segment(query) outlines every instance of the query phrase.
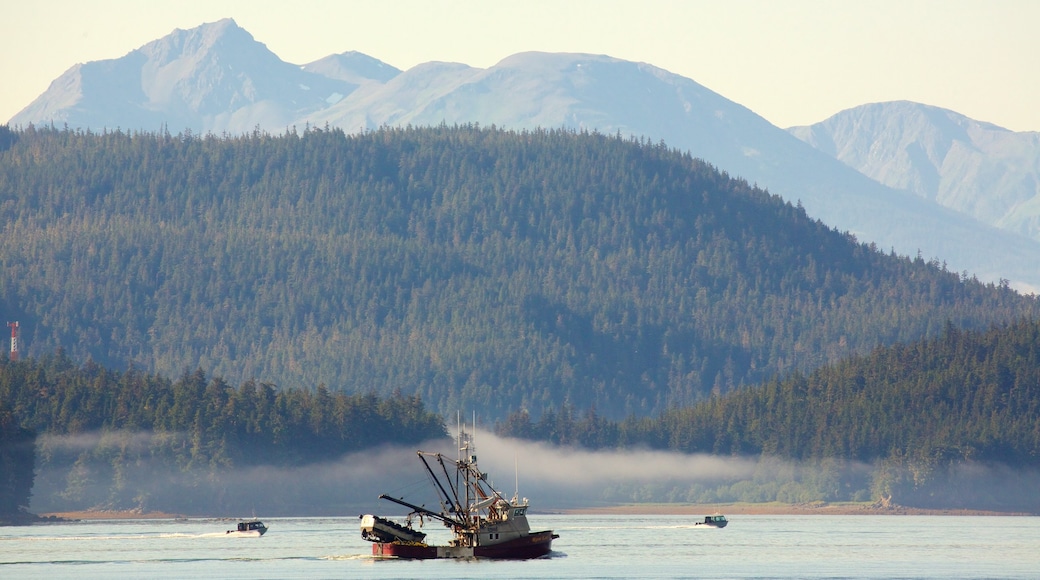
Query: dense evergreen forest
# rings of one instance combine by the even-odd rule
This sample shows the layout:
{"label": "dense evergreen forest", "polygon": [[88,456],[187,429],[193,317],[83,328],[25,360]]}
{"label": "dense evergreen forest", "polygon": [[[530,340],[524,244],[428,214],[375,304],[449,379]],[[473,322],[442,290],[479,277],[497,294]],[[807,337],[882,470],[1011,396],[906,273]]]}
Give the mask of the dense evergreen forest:
{"label": "dense evergreen forest", "polygon": [[[346,454],[390,444],[413,445],[446,436],[442,418],[426,410],[417,397],[330,393],[325,387],[276,389],[269,384],[247,381],[235,389],[219,378],[208,378],[202,370],[184,374],[176,381],[131,369],[125,372],[111,371],[91,362],[79,367],[62,353],[16,362],[0,359],[0,421],[0,465],[4,466],[0,501],[17,491],[15,506],[28,506],[28,488],[32,486],[34,433],[40,433],[37,449],[39,476],[33,505],[53,509],[72,508],[149,509],[219,513],[235,503],[234,491],[227,490],[232,472],[259,466],[289,469],[336,461]],[[268,490],[268,499],[285,490]]]}
{"label": "dense evergreen forest", "polygon": [[302,391],[324,383],[330,392],[420,395],[437,412],[477,409],[483,417],[502,418],[515,409],[595,408],[605,417],[654,414],[798,370],[805,372],[885,344],[937,336],[947,324],[971,330],[1038,314],[1038,300],[947,270],[940,261],[889,254],[812,219],[800,208],[662,144],[559,130],[508,132],[488,127],[389,128],[354,136],[318,127],[282,135],[207,136],[0,128],[0,314],[21,322],[23,344],[31,356],[65,349],[74,360],[171,376],[200,367],[237,385],[255,379]]}
{"label": "dense evergreen forest", "polygon": [[27,514],[30,502],[35,464],[35,451],[36,433],[21,426],[21,422],[7,406],[4,400],[0,397],[0,524]]}
{"label": "dense evergreen forest", "polygon": [[[756,456],[808,462],[818,469],[829,464],[835,480],[858,477],[850,467],[857,463],[872,466],[868,484],[861,481],[849,489],[869,489],[867,496],[925,507],[952,507],[1017,508],[1040,513],[1040,501],[1034,491],[1040,469],[1040,322],[1030,319],[984,331],[964,331],[951,325],[937,338],[885,347],[805,374],[797,373],[686,407],[668,410],[653,418],[633,417],[618,422],[569,409],[548,412],[535,421],[525,412],[516,412],[495,427],[499,434],[593,448],[640,447],[740,456]],[[957,486],[950,483],[954,473],[959,474]],[[826,499],[818,488],[814,499]],[[828,499],[853,499],[836,495]]]}

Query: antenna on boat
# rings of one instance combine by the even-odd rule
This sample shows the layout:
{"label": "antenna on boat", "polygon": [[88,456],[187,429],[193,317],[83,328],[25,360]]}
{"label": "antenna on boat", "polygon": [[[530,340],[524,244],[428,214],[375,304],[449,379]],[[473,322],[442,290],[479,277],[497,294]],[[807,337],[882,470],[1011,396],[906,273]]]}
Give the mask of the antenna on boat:
{"label": "antenna on boat", "polygon": [[517,455],[514,451],[514,462],[515,484],[515,491],[513,499],[513,503],[517,502],[519,498],[518,483],[518,462]]}
{"label": "antenna on boat", "polygon": [[457,452],[457,458],[460,462],[462,458],[462,450],[463,442],[461,418],[461,412],[459,409],[457,412],[457,432],[456,436]]}

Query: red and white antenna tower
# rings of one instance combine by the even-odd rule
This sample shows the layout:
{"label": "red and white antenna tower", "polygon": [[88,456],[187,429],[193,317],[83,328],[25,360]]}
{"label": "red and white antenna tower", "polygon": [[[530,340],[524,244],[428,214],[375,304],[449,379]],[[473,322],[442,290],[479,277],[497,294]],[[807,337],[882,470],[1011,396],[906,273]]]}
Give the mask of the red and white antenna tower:
{"label": "red and white antenna tower", "polygon": [[17,322],[9,322],[8,325],[11,329],[11,345],[10,358],[13,362],[18,360],[18,335],[19,323]]}

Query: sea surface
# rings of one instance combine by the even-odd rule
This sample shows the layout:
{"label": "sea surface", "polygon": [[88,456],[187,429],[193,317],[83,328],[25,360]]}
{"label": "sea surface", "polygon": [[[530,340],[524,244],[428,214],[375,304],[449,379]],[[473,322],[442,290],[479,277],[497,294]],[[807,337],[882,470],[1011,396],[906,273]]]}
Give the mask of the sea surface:
{"label": "sea surface", "polygon": [[[672,516],[551,515],[532,513],[529,518],[536,529],[552,529],[560,535],[549,557],[530,561],[409,561],[372,558],[370,544],[360,538],[357,518],[263,518],[270,530],[262,538],[230,538],[224,533],[237,522],[225,519],[183,519],[83,521],[0,528],[0,579],[73,578],[78,580],[122,578],[185,579],[351,578],[492,579],[519,578],[749,578],[860,578],[864,579],[947,578],[1040,578],[1040,517],[938,516],[800,516],[730,515],[730,525],[722,530],[692,526],[696,518]],[[427,522],[430,542],[447,540],[447,530]]]}

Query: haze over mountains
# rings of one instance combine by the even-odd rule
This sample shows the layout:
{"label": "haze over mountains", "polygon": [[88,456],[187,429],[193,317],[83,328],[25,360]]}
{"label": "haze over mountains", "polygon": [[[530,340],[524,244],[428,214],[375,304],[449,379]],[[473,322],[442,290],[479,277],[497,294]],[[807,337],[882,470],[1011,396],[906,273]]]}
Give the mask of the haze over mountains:
{"label": "haze over mountains", "polygon": [[797,137],[881,183],[938,203],[992,225],[1037,240],[1040,234],[1040,132],[1017,133],[988,123],[976,121],[949,110],[906,101],[868,104],[841,112],[818,124],[788,129]]}
{"label": "haze over mountains", "polygon": [[[934,195],[907,195],[905,183],[925,183],[926,165],[905,163],[910,174],[898,175],[896,162],[880,173],[844,160],[826,147],[823,128],[810,144],[691,80],[644,63],[629,62],[601,55],[528,53],[514,55],[485,70],[456,63],[427,63],[402,71],[358,52],[333,55],[302,66],[284,62],[229,18],[185,31],[177,30],[118,59],[75,65],[9,123],[13,125],[50,124],[75,128],[242,134],[258,129],[275,133],[310,125],[338,127],[349,133],[390,126],[474,123],[510,128],[559,127],[644,137],[690,153],[806,208],[810,215],[884,249],[946,262],[950,269],[995,282],[1004,278],[1025,291],[1040,288],[1040,248],[1025,200],[1036,194],[1036,134],[1026,134],[995,149],[976,148],[972,158],[978,179],[958,189],[949,184]],[[898,148],[906,136],[900,121],[882,124],[894,149],[883,157],[899,158]],[[1023,169],[1010,177],[987,177],[1004,167],[992,160],[997,151]],[[856,138],[869,141],[870,131],[861,131]],[[945,179],[952,184],[958,174],[951,171]],[[962,174],[970,172],[969,165],[957,164]],[[989,186],[1012,189],[994,193]]]}

